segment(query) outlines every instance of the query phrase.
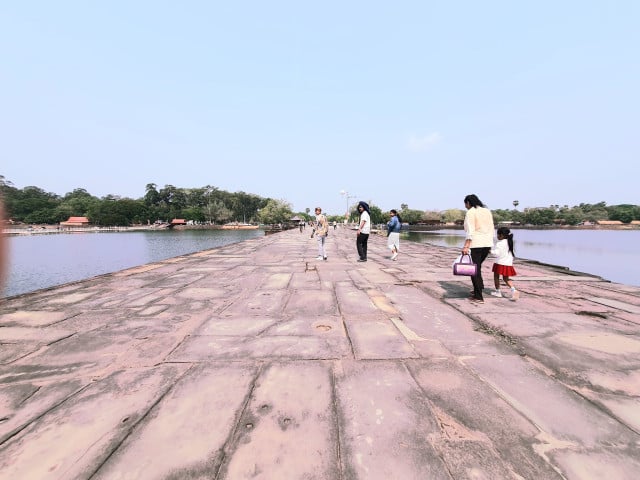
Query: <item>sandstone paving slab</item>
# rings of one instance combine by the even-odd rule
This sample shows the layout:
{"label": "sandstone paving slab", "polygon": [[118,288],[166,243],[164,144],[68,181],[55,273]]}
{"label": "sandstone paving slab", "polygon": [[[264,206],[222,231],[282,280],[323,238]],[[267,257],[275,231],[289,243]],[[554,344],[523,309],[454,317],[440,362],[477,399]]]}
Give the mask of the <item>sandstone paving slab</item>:
{"label": "sandstone paving slab", "polygon": [[289,288],[293,290],[297,290],[314,289],[318,288],[321,284],[317,269],[318,268],[316,264],[311,263],[304,269],[294,272],[292,276]]}
{"label": "sandstone paving slab", "polygon": [[92,296],[97,294],[97,292],[88,292],[84,293],[79,292],[75,293],[63,294],[58,295],[54,298],[49,299],[48,302],[52,305],[65,305],[78,303],[84,301],[88,299]]}
{"label": "sandstone paving slab", "polygon": [[594,317],[580,316],[573,312],[542,312],[536,313],[512,311],[506,312],[501,312],[497,316],[494,311],[485,313],[483,309],[482,313],[476,313],[477,318],[486,323],[501,329],[516,337],[547,337],[560,332],[573,330],[575,328],[582,328],[586,326],[598,326],[601,322]]}
{"label": "sandstone paving slab", "polygon": [[34,383],[27,381],[19,381],[6,384],[0,382],[0,432],[0,448],[8,440],[41,416],[90,384],[90,380],[84,380],[75,378],[53,383],[44,382],[40,383]]}
{"label": "sandstone paving slab", "polygon": [[72,330],[67,330],[59,328],[48,328],[48,329],[24,327],[0,327],[0,344],[18,343],[22,341],[28,341],[43,344],[48,344],[56,342],[68,337],[76,333]]}
{"label": "sandstone paving slab", "polygon": [[554,461],[559,464],[566,478],[570,479],[591,480],[607,479],[626,480],[637,480],[640,469],[640,461],[636,450],[624,451],[613,449],[604,449],[600,451],[575,451],[570,449],[563,451],[556,451],[551,454]]}
{"label": "sandstone paving slab", "polygon": [[331,263],[327,265],[323,265],[317,270],[319,278],[323,281],[328,282],[334,283],[341,282],[350,281],[350,276],[346,269],[346,265],[342,264],[338,265]]}
{"label": "sandstone paving slab", "polygon": [[470,366],[483,380],[489,384],[514,408],[545,432],[556,439],[589,448],[615,447],[624,449],[638,442],[640,437],[581,397],[538,370],[521,358],[516,356],[486,357],[477,356],[464,359],[464,364]]}
{"label": "sandstone paving slab", "polygon": [[[595,404],[601,406],[604,411],[610,412],[611,416],[618,419],[622,424],[626,425],[635,432],[640,432],[640,396],[636,395],[632,396],[623,394],[611,393],[607,393],[586,388],[581,388],[577,391],[586,398],[590,400]],[[639,386],[636,383],[635,390]]]}
{"label": "sandstone paving slab", "polygon": [[446,348],[448,352],[459,354],[487,354],[504,352],[508,347],[494,337],[478,331],[478,326],[471,322],[466,315],[437,299],[422,297],[417,289],[410,287],[397,286],[386,293],[394,302],[401,314],[400,318],[406,328],[412,332],[418,339],[436,340]]}
{"label": "sandstone paving slab", "polygon": [[295,314],[300,315],[314,316],[323,315],[334,315],[338,313],[338,309],[336,303],[333,290],[319,289],[294,289],[282,313],[293,315]]}
{"label": "sandstone paving slab", "polygon": [[0,313],[0,327],[12,326],[35,327],[42,327],[55,324],[69,317],[69,314],[65,312],[37,311],[24,310],[8,313]]}
{"label": "sandstone paving slab", "polygon": [[230,305],[223,311],[227,315],[239,315],[246,316],[247,314],[259,316],[268,315],[277,315],[281,313],[290,294],[288,291],[277,291],[269,290],[261,291],[259,290],[252,293],[248,292],[244,292],[241,296],[236,297]]}
{"label": "sandstone paving slab", "polygon": [[335,293],[337,298],[337,302],[341,313],[345,315],[358,314],[374,314],[379,311],[369,296],[366,292],[358,289],[355,289],[342,283],[338,283],[335,287]]}
{"label": "sandstone paving slab", "polygon": [[[492,386],[484,382],[455,359],[449,358],[438,361],[408,361],[407,365],[430,403],[442,432],[437,444],[447,464],[454,465],[457,473],[453,478],[518,478],[545,479],[562,478],[548,461],[536,451],[538,447],[547,443],[538,437],[539,431],[535,424],[526,418],[496,393]],[[494,470],[503,474],[496,474]]]}
{"label": "sandstone paving slab", "polygon": [[166,358],[170,362],[193,362],[215,360],[222,360],[243,361],[247,359],[264,359],[268,358],[281,359],[311,359],[338,359],[351,355],[351,349],[347,339],[322,336],[295,336],[264,336],[257,338],[222,336],[194,336],[187,339]]}
{"label": "sandstone paving slab", "polygon": [[193,287],[189,287],[175,293],[176,296],[182,299],[183,298],[189,300],[208,300],[214,298],[222,298],[226,297],[230,293],[224,288],[213,288]]}
{"label": "sandstone paving slab", "polygon": [[440,435],[436,420],[416,383],[402,363],[391,361],[344,361],[336,364],[336,392],[340,421],[340,439],[344,478],[373,480],[404,479],[451,479],[447,468],[433,442]]}
{"label": "sandstone paving slab", "polygon": [[277,322],[277,318],[273,317],[233,317],[221,315],[217,315],[204,321],[202,324],[193,334],[197,336],[248,336],[250,337],[259,335]]}
{"label": "sandstone paving slab", "polygon": [[346,332],[343,320],[341,316],[321,315],[315,317],[304,315],[294,315],[289,318],[285,318],[273,323],[264,331],[265,335],[274,336],[292,335],[297,336],[301,335],[306,336],[316,335],[342,338],[346,338]]}
{"label": "sandstone paving slab", "polygon": [[364,290],[372,288],[374,286],[368,277],[367,272],[364,268],[351,268],[347,267],[347,272],[349,276],[350,280],[348,281],[348,285],[354,285],[356,288]]}
{"label": "sandstone paving slab", "polygon": [[4,344],[0,343],[0,365],[12,363],[38,350],[41,346],[40,344],[29,342],[22,342],[19,344]]}
{"label": "sandstone paving slab", "polygon": [[290,282],[292,277],[292,273],[288,272],[283,272],[281,273],[274,273],[268,276],[260,287],[261,289],[270,290],[286,289]]}
{"label": "sandstone paving slab", "polygon": [[243,478],[272,479],[297,478],[320,479],[340,478],[338,447],[335,441],[337,429],[330,365],[317,362],[292,363],[271,363],[259,377],[228,450],[219,478],[224,479],[239,479]]}
{"label": "sandstone paving slab", "polygon": [[640,339],[613,333],[608,334],[597,330],[578,330],[574,332],[562,332],[552,336],[543,338],[530,337],[517,340],[528,354],[556,371],[567,370],[578,373],[592,369],[601,370],[605,366],[611,370],[617,370],[622,371],[640,368]]}
{"label": "sandstone paving slab", "polygon": [[597,385],[602,393],[610,393],[628,396],[636,399],[640,399],[640,368],[625,370],[611,367],[605,364],[600,364],[598,367],[592,368],[586,371],[580,372],[580,376],[585,379],[588,385]]}
{"label": "sandstone paving slab", "polygon": [[52,478],[78,479],[87,478],[110,456],[112,451],[128,434],[131,429],[165,393],[185,367],[177,366],[164,366],[140,371],[121,372],[94,384],[46,413],[0,446],[0,479]]}
{"label": "sandstone paving slab", "polygon": [[415,358],[419,356],[410,342],[406,339],[402,333],[390,319],[377,317],[368,318],[360,316],[354,318],[351,316],[345,316],[345,325],[357,359],[382,359]]}
{"label": "sandstone paving slab", "polygon": [[626,302],[606,298],[602,297],[595,297],[593,296],[588,299],[593,302],[620,310],[635,314],[640,314],[640,305],[637,305]]}
{"label": "sandstone paving slab", "polygon": [[239,415],[247,401],[257,374],[256,366],[235,364],[231,365],[212,364],[199,366],[187,372],[137,426],[92,478],[117,479],[200,478],[215,478],[225,456],[228,440],[238,426]]}

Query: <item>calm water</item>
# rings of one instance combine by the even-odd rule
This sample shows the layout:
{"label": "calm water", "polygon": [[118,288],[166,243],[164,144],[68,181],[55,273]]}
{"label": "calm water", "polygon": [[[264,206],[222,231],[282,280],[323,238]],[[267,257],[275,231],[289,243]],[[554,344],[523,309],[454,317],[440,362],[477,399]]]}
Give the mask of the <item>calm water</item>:
{"label": "calm water", "polygon": [[11,296],[121,270],[182,255],[235,243],[259,236],[264,236],[264,230],[186,230],[182,231],[141,231],[109,233],[44,234],[8,237],[9,249],[9,265],[7,279],[3,295]]}
{"label": "calm water", "polygon": [[[640,230],[623,231],[619,230],[535,230],[513,229],[516,256],[520,258],[534,260],[544,263],[566,267],[572,270],[596,275],[611,281],[631,285],[640,286],[640,251],[637,247],[640,243]],[[464,242],[464,230],[439,230],[426,232],[411,232],[406,235],[408,240],[437,245],[461,248]]]}

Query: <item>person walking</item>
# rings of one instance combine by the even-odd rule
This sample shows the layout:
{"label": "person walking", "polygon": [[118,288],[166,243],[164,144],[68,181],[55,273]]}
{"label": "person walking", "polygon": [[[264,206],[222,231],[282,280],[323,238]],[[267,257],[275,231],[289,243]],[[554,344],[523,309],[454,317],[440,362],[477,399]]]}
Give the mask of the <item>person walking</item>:
{"label": "person walking", "polygon": [[398,256],[399,248],[400,232],[402,224],[402,220],[395,209],[390,209],[390,219],[387,225],[388,234],[387,241],[388,248],[391,250],[392,254],[390,258],[391,260],[396,261]]}
{"label": "person walking", "polygon": [[501,298],[503,295],[500,289],[500,276],[502,275],[505,284],[511,288],[511,300],[516,301],[519,297],[519,293],[510,277],[516,276],[516,271],[513,266],[514,256],[515,258],[514,249],[513,235],[507,227],[499,227],[497,230],[497,241],[493,249],[491,249],[491,254],[497,257],[492,268],[494,275],[494,279],[495,291],[490,293],[493,296]]}
{"label": "person walking", "polygon": [[317,260],[327,260],[327,256],[325,246],[326,239],[328,235],[328,223],[326,217],[322,212],[322,209],[319,207],[315,207],[315,219],[314,230],[318,243],[318,255]]}
{"label": "person walking", "polygon": [[371,225],[369,204],[361,200],[358,204],[357,208],[360,215],[358,228],[357,231],[357,237],[356,244],[359,257],[358,262],[367,262],[367,246]]}
{"label": "person walking", "polygon": [[475,194],[469,194],[464,199],[464,205],[467,210],[464,221],[464,228],[466,236],[462,250],[462,254],[466,255],[470,253],[472,261],[477,265],[476,270],[476,275],[472,276],[473,291],[470,300],[475,303],[481,304],[484,303],[483,293],[484,285],[481,268],[484,261],[487,257],[493,245],[493,239],[494,225],[491,211],[485,206]]}

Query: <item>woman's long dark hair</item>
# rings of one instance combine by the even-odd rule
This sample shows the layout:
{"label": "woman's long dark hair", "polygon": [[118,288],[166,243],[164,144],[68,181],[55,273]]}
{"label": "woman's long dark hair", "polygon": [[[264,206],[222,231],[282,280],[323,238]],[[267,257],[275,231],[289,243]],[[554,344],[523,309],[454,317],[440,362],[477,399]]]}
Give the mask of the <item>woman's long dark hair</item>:
{"label": "woman's long dark hair", "polygon": [[469,203],[471,207],[485,207],[485,206],[478,197],[474,194],[469,194],[471,195],[467,195],[464,199],[464,203]]}
{"label": "woman's long dark hair", "polygon": [[390,212],[394,214],[396,217],[399,223],[402,224],[402,220],[400,216],[395,209],[391,209]]}
{"label": "woman's long dark hair", "polygon": [[511,233],[509,228],[505,227],[499,227],[497,230],[497,235],[501,235],[505,238],[507,239],[510,254],[511,253],[515,258],[514,247],[513,234]]}
{"label": "woman's long dark hair", "polygon": [[358,206],[362,206],[365,211],[370,214],[370,209],[369,205],[365,202],[364,201],[360,201],[358,204]]}

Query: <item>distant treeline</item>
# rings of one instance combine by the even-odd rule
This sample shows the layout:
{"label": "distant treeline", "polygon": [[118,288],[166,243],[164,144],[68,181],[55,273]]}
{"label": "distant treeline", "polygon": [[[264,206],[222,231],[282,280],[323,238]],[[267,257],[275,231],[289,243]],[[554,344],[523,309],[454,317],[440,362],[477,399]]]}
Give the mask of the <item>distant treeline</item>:
{"label": "distant treeline", "polygon": [[0,175],[0,191],[3,197],[8,218],[14,223],[41,224],[57,224],[73,216],[83,216],[88,218],[92,224],[102,226],[142,224],[158,221],[166,222],[176,218],[200,222],[223,223],[233,221],[244,222],[257,222],[259,210],[275,203],[283,203],[244,192],[230,193],[211,186],[186,189],[168,185],[160,189],[154,184],[147,184],[144,197],[135,199],[110,195],[100,198],[93,196],[83,188],[78,188],[62,196],[45,191],[39,187],[29,186],[18,190]]}
{"label": "distant treeline", "polygon": [[[92,195],[84,189],[78,188],[62,196],[48,192],[36,186],[30,186],[19,189],[0,175],[0,193],[4,200],[8,218],[13,222],[31,224],[57,224],[73,216],[83,216],[88,218],[92,224],[100,226],[122,226],[159,221],[167,222],[177,218],[203,223],[252,222],[271,223],[288,222],[294,214],[289,204],[282,200],[277,200],[243,192],[231,193],[208,185],[200,188],[179,188],[169,184],[159,189],[155,183],[147,184],[143,198],[134,199],[112,195],[99,198]],[[564,224],[573,225],[601,220],[618,220],[625,223],[640,219],[640,206],[627,204],[607,206],[605,202],[594,204],[581,204],[573,207],[554,205],[548,207],[526,208],[522,211],[515,209],[493,209],[495,223],[509,221],[523,224],[538,225]],[[399,212],[404,222],[412,224],[424,222],[431,223],[449,223],[463,220],[465,210],[455,209],[437,211],[409,209],[407,204],[402,204]],[[373,224],[385,223],[389,220],[388,213],[370,203]],[[295,214],[304,219],[312,218],[307,211]],[[354,205],[351,212],[351,221],[358,220]],[[330,221],[342,221],[343,216],[329,216]]]}

